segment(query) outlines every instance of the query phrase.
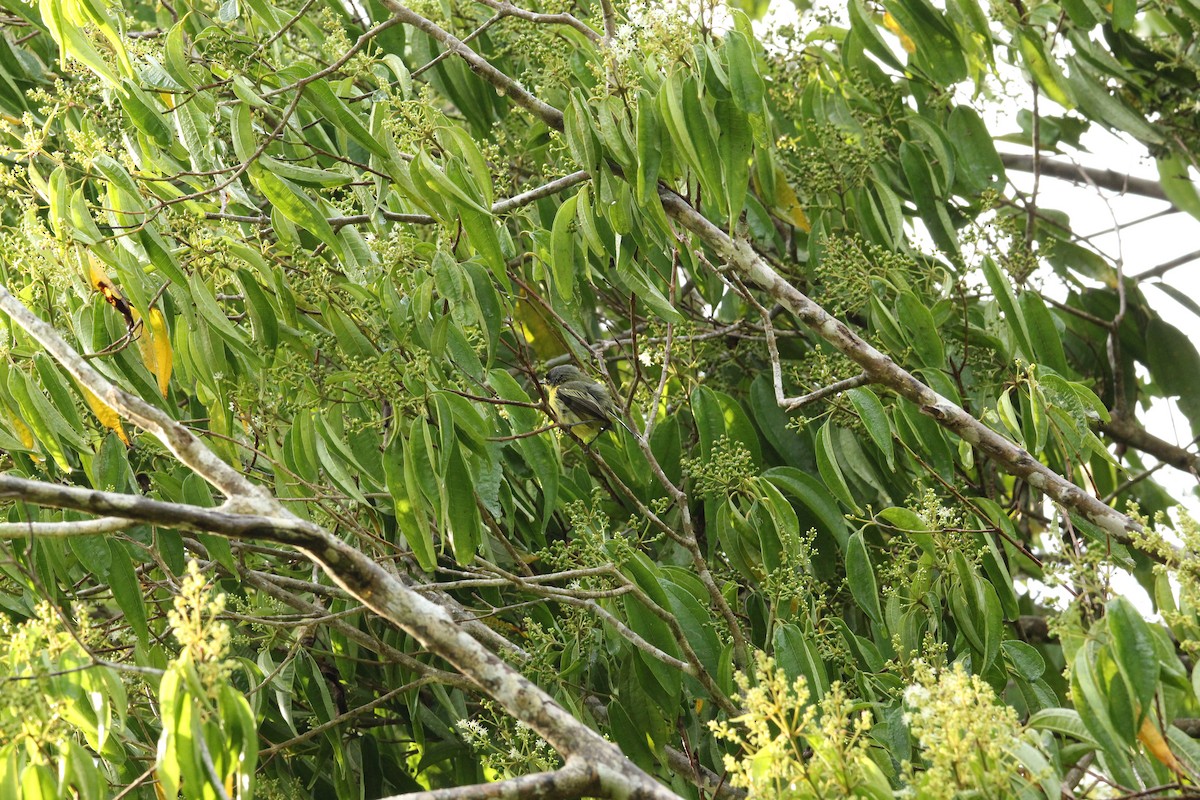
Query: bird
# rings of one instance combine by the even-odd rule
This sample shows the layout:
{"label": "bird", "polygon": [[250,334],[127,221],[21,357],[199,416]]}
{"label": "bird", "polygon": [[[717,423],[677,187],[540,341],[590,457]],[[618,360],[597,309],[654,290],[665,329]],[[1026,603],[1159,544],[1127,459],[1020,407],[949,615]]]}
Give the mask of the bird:
{"label": "bird", "polygon": [[610,427],[613,421],[614,405],[609,391],[601,384],[588,378],[581,370],[572,365],[558,365],[549,370],[545,379],[550,407],[560,425],[571,432],[589,446],[599,435]]}

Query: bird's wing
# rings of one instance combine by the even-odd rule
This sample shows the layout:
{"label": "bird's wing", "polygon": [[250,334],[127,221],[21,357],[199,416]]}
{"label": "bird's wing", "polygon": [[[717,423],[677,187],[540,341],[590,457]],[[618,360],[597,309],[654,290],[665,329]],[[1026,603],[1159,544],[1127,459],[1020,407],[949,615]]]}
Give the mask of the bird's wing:
{"label": "bird's wing", "polygon": [[570,410],[581,417],[602,420],[607,420],[609,415],[606,409],[611,403],[607,390],[598,384],[590,384],[579,381],[571,381],[558,388],[557,396],[562,403]]}

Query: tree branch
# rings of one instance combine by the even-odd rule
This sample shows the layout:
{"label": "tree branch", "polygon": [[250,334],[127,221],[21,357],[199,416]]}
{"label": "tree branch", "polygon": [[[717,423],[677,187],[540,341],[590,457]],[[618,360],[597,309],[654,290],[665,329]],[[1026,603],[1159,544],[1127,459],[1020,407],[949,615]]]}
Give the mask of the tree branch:
{"label": "tree branch", "polygon": [[505,17],[509,16],[541,24],[561,24],[574,28],[594,43],[599,43],[602,38],[600,34],[584,22],[568,13],[560,13],[550,14],[533,12],[516,6],[506,0],[476,0],[484,5],[498,12],[500,16]]}
{"label": "tree branch", "polygon": [[93,369],[47,324],[0,286],[0,308],[36,339],[85,386],[132,422],[154,433],[183,461],[220,487],[231,487],[225,507],[213,509],[165,502],[136,496],[38,482],[0,474],[0,496],[198,531],[210,531],[229,538],[260,538],[298,549],[327,572],[335,582],[369,608],[416,639],[432,653],[446,660],[514,717],[530,727],[566,758],[584,753],[601,777],[601,792],[606,796],[676,799],[675,795],[626,758],[619,748],[576,719],[551,696],[470,635],[445,608],[410,588],[375,560],[314,523],[295,517],[264,489],[253,484],[221,460],[183,426],[158,409],[116,387]]}
{"label": "tree branch", "polygon": [[784,279],[744,241],[732,239],[669,188],[660,186],[659,194],[666,212],[711,248],[747,281],[767,292],[774,300],[794,314],[819,336],[862,367],[873,382],[884,385],[915,404],[938,423],[988,454],[1009,472],[1022,478],[1066,507],[1077,511],[1120,541],[1130,542],[1132,532],[1141,530],[1141,526],[1133,519],[1111,508],[1042,464],[1025,450],[993,430],[949,400],[941,396],[867,342]]}
{"label": "tree branch", "polygon": [[164,411],[121,389],[104,378],[64,341],[55,329],[32,313],[2,285],[0,285],[0,308],[10,316],[16,324],[43,346],[73,377],[107,404],[138,427],[155,435],[180,462],[191,469],[228,497],[250,502],[255,501],[266,504],[262,510],[276,511],[280,506],[265,489],[252,483],[221,459],[185,427],[179,424]]}
{"label": "tree branch", "polygon": [[112,533],[127,529],[137,524],[134,520],[115,517],[104,517],[96,519],[71,521],[45,522],[22,522],[0,523],[0,539],[14,539],[29,536],[40,538],[68,538],[76,536]]}
{"label": "tree branch", "polygon": [[557,771],[537,773],[490,783],[412,793],[394,796],[383,800],[570,800],[603,791],[601,775],[580,758],[568,760],[567,764]]}
{"label": "tree branch", "polygon": [[1150,278],[1160,278],[1168,272],[1176,268],[1190,263],[1200,258],[1200,251],[1192,251],[1192,252],[1176,257],[1130,277],[1131,280],[1138,281]]}
{"label": "tree branch", "polygon": [[1158,181],[1126,175],[1112,170],[1091,168],[1067,162],[1041,158],[1035,159],[1032,155],[1001,153],[1001,160],[1006,168],[1031,173],[1036,170],[1042,175],[1081,184],[1089,182],[1098,187],[1123,194],[1127,193],[1170,202]]}
{"label": "tree branch", "polygon": [[496,88],[500,94],[510,96],[514,102],[532,113],[552,128],[561,129],[563,124],[563,113],[540,100],[525,89],[516,81],[499,70],[459,39],[430,20],[414,12],[395,0],[381,0],[382,5],[388,9],[401,21],[429,35],[460,56],[473,71]]}
{"label": "tree branch", "polygon": [[1165,463],[1182,471],[1195,475],[1200,474],[1200,456],[1190,451],[1151,434],[1135,421],[1127,417],[1114,414],[1109,422],[1100,425],[1099,429],[1118,442],[1148,454]]}

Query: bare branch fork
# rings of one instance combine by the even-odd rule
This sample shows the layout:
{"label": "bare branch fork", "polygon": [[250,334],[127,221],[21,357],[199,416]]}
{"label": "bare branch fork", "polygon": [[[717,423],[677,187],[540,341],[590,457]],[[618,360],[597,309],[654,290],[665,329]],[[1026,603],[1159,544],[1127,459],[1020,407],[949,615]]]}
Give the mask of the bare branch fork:
{"label": "bare branch fork", "polygon": [[514,717],[528,725],[566,758],[586,755],[599,795],[665,799],[678,797],[626,758],[616,746],[578,720],[543,690],[475,639],[445,608],[408,587],[401,578],[323,528],[291,514],[263,488],[253,484],[214,454],[201,440],[162,411],[113,385],[82,359],[51,326],[32,313],[4,287],[0,285],[0,308],[49,352],[74,377],[133,424],[156,435],[178,459],[226,495],[225,505],[214,510],[135,496],[39,482],[0,475],[0,497],[18,498],[38,504],[215,533],[234,539],[259,538],[296,548],[322,567],[333,581],[368,607],[415,638],[432,653],[446,660]]}

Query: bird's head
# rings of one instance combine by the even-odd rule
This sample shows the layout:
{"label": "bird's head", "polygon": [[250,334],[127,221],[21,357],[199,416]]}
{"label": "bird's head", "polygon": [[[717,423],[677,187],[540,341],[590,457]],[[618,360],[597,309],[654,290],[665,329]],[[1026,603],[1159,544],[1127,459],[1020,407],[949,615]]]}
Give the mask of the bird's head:
{"label": "bird's head", "polygon": [[587,380],[584,374],[576,367],[572,365],[559,365],[550,369],[546,375],[546,383],[552,386],[558,386],[570,381],[580,381]]}

